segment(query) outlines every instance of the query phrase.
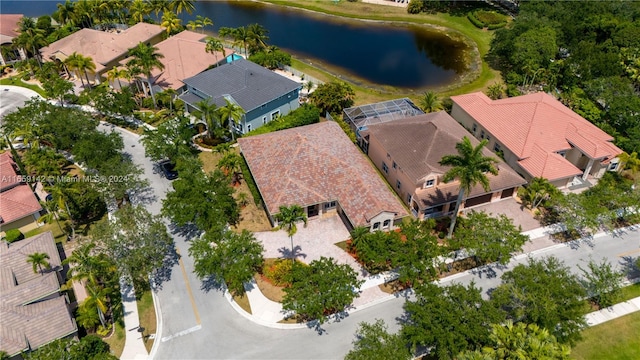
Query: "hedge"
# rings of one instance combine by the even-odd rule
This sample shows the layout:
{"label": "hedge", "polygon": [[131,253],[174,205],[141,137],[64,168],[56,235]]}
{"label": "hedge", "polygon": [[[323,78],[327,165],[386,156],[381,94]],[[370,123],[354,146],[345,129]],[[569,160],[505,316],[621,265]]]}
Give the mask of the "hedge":
{"label": "hedge", "polygon": [[507,16],[493,11],[478,10],[473,12],[474,18],[478,20],[478,21],[486,26],[499,24],[502,23],[506,23],[507,20]]}
{"label": "hedge", "polygon": [[505,27],[508,24],[505,22],[504,22],[496,24],[488,25],[488,30],[494,30]]}
{"label": "hedge", "polygon": [[319,122],[320,111],[316,106],[309,104],[305,104],[288,114],[270,122],[256,129],[249,132],[242,137],[252,136],[301,126],[307,125]]}
{"label": "hedge", "polygon": [[6,235],[5,238],[7,242],[12,243],[12,242],[24,239],[24,234],[21,233],[19,229],[11,229],[6,231]]}
{"label": "hedge", "polygon": [[249,169],[246,159],[242,156],[241,168],[244,179],[254,199],[254,204],[258,206],[262,205],[262,199],[254,179]]}
{"label": "hedge", "polygon": [[474,17],[473,13],[469,12],[467,16],[471,23],[475,26],[480,29],[482,29],[484,28],[484,24]]}

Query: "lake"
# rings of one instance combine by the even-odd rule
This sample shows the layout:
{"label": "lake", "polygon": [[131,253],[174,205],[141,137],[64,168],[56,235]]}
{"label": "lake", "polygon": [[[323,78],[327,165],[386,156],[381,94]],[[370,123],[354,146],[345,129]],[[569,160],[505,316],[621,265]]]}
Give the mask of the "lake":
{"label": "lake", "polygon": [[[306,62],[311,63],[349,80],[366,85],[384,85],[408,90],[442,86],[452,83],[466,71],[465,56],[466,44],[450,38],[445,34],[426,27],[391,24],[347,19],[251,2],[197,1],[194,15],[183,14],[183,25],[197,15],[206,16],[213,20],[214,26],[208,30],[215,31],[220,27],[232,27],[245,26],[252,23],[259,23],[269,30],[269,42],[293,54]],[[0,13],[22,13],[29,16],[49,14],[57,9],[54,1],[4,1],[0,2]]]}

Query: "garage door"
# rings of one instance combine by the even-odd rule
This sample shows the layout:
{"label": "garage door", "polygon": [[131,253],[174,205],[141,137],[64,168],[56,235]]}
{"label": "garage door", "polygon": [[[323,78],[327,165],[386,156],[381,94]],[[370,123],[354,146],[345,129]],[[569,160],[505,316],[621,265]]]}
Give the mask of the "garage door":
{"label": "garage door", "polygon": [[482,204],[487,203],[491,201],[492,194],[488,194],[484,195],[468,199],[465,202],[465,206],[466,208]]}
{"label": "garage door", "polygon": [[501,199],[507,198],[512,196],[515,188],[511,188],[509,189],[503,190],[501,195]]}

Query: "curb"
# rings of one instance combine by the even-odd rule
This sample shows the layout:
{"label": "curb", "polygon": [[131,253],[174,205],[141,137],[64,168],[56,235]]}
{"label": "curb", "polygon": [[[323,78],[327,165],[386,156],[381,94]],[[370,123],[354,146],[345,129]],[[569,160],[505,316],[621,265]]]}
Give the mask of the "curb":
{"label": "curb", "polygon": [[160,343],[158,335],[163,333],[162,332],[163,323],[159,307],[157,296],[155,291],[151,288],[152,300],[153,298],[154,309],[156,317],[156,337],[154,338],[154,342],[150,352],[149,351],[148,358],[149,360],[154,359],[157,350]]}

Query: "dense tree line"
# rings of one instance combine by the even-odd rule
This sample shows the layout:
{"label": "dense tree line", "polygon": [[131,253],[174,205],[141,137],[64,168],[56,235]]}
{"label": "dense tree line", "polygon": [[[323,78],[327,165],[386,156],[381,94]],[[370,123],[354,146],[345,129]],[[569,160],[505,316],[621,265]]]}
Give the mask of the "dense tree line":
{"label": "dense tree line", "polygon": [[510,95],[518,95],[520,90],[532,90],[541,87],[546,91],[555,92],[560,100],[576,112],[615,137],[616,144],[629,153],[640,150],[640,123],[637,119],[640,112],[640,19],[640,3],[632,1],[608,2],[589,2],[581,3],[557,1],[527,1],[520,5],[519,14],[508,28],[497,30],[491,46],[489,58],[503,73]]}

